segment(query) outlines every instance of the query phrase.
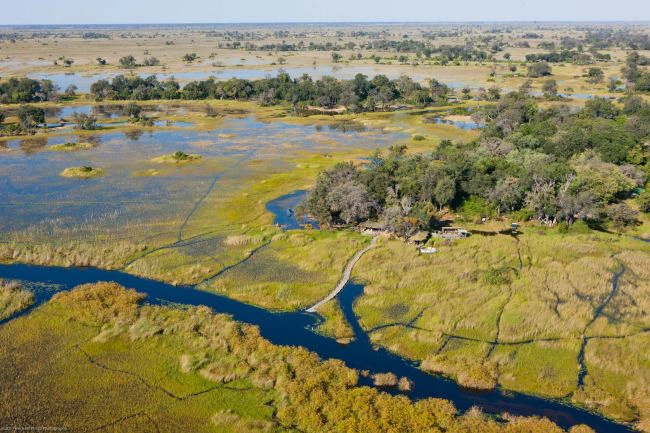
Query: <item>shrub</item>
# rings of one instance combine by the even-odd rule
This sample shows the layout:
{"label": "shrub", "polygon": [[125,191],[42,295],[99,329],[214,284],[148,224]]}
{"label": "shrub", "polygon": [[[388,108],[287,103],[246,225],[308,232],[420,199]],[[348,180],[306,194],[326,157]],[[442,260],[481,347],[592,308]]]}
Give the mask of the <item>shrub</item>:
{"label": "shrub", "polygon": [[650,213],[650,192],[643,192],[638,196],[637,201],[640,211],[646,213]]}
{"label": "shrub", "polygon": [[511,281],[510,274],[511,270],[507,267],[502,267],[494,268],[492,267],[487,269],[483,274],[483,280],[487,283],[493,285],[500,285],[509,284]]}

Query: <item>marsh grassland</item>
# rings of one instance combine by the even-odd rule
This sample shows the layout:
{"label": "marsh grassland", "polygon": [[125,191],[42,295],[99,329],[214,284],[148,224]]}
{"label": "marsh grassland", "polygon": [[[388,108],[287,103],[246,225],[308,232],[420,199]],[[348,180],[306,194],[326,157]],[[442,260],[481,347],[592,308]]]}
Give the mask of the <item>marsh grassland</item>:
{"label": "marsh grassland", "polygon": [[418,255],[416,250],[397,241],[386,241],[364,256],[354,275],[367,284],[363,295],[356,304],[355,311],[374,342],[406,357],[420,361],[423,369],[449,375],[467,386],[479,388],[501,387],[528,393],[540,393],[548,397],[566,398],[621,419],[647,418],[648,380],[645,352],[650,341],[649,324],[645,313],[649,288],[646,267],[650,246],[635,239],[601,234],[560,234],[553,230],[530,226],[516,238],[508,235],[477,236],[461,241],[435,243],[440,253],[432,256]]}
{"label": "marsh grassland", "polygon": [[[505,424],[499,424],[476,411],[461,415],[446,401],[433,399],[413,403],[404,397],[394,397],[371,388],[355,386],[360,374],[335,361],[323,362],[304,349],[272,345],[260,337],[256,328],[238,323],[224,315],[216,315],[206,308],[179,309],[142,305],[143,295],[112,283],[80,286],[69,292],[58,293],[50,302],[31,313],[0,328],[0,361],[9,367],[0,372],[3,383],[12,385],[0,388],[0,417],[10,426],[43,424],[81,430],[148,431],[191,429],[198,432],[285,431],[319,432],[336,430],[341,424],[371,432],[408,430],[414,432],[443,432],[481,431],[521,433],[531,431],[562,432],[544,419],[512,418]],[[581,427],[571,432],[589,432]]]}
{"label": "marsh grassland", "polygon": [[30,306],[34,301],[33,293],[22,287],[19,282],[13,281],[0,280],[0,321],[8,318],[19,312],[24,310]]}

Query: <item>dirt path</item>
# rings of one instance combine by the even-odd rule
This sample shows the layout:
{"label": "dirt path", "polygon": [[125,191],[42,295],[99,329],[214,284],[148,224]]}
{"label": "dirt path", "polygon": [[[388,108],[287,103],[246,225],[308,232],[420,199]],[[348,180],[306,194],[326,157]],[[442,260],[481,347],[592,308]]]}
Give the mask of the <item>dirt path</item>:
{"label": "dirt path", "polygon": [[315,312],[323,305],[333,299],[338,295],[349,280],[352,270],[354,266],[364,254],[376,245],[377,239],[378,238],[374,237],[369,245],[355,254],[355,255],[348,263],[345,268],[342,276],[339,282],[335,288],[329,293],[327,297],[318,302],[311,307],[306,310],[308,312]]}

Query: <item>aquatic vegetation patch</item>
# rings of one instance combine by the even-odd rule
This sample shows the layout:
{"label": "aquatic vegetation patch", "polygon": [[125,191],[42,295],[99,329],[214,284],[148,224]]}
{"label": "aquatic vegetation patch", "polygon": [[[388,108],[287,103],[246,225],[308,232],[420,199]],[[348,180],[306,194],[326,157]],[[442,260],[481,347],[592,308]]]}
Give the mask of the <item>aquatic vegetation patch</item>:
{"label": "aquatic vegetation patch", "polygon": [[85,179],[100,176],[104,174],[104,169],[100,168],[88,166],[81,166],[79,167],[70,167],[63,170],[60,174],[60,176],[70,178],[81,178]]}
{"label": "aquatic vegetation patch", "polygon": [[189,154],[182,151],[177,151],[173,153],[154,158],[150,161],[157,163],[186,163],[200,160],[203,156],[196,154]]}
{"label": "aquatic vegetation patch", "polygon": [[51,145],[47,147],[48,150],[55,151],[60,151],[69,152],[74,151],[91,149],[95,146],[93,143],[87,142],[66,142],[64,143]]}

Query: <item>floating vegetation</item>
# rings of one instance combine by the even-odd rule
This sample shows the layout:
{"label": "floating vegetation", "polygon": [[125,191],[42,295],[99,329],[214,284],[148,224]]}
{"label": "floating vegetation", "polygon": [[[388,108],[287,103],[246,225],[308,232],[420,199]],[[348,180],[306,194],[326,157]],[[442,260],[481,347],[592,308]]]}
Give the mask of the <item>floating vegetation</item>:
{"label": "floating vegetation", "polygon": [[178,151],[172,154],[165,155],[152,159],[152,162],[159,163],[182,163],[194,161],[201,159],[201,155],[195,154],[189,154],[182,151]]}
{"label": "floating vegetation", "polygon": [[72,167],[64,169],[59,175],[63,177],[74,178],[90,178],[99,176],[103,174],[103,169],[86,166],[79,167]]}

